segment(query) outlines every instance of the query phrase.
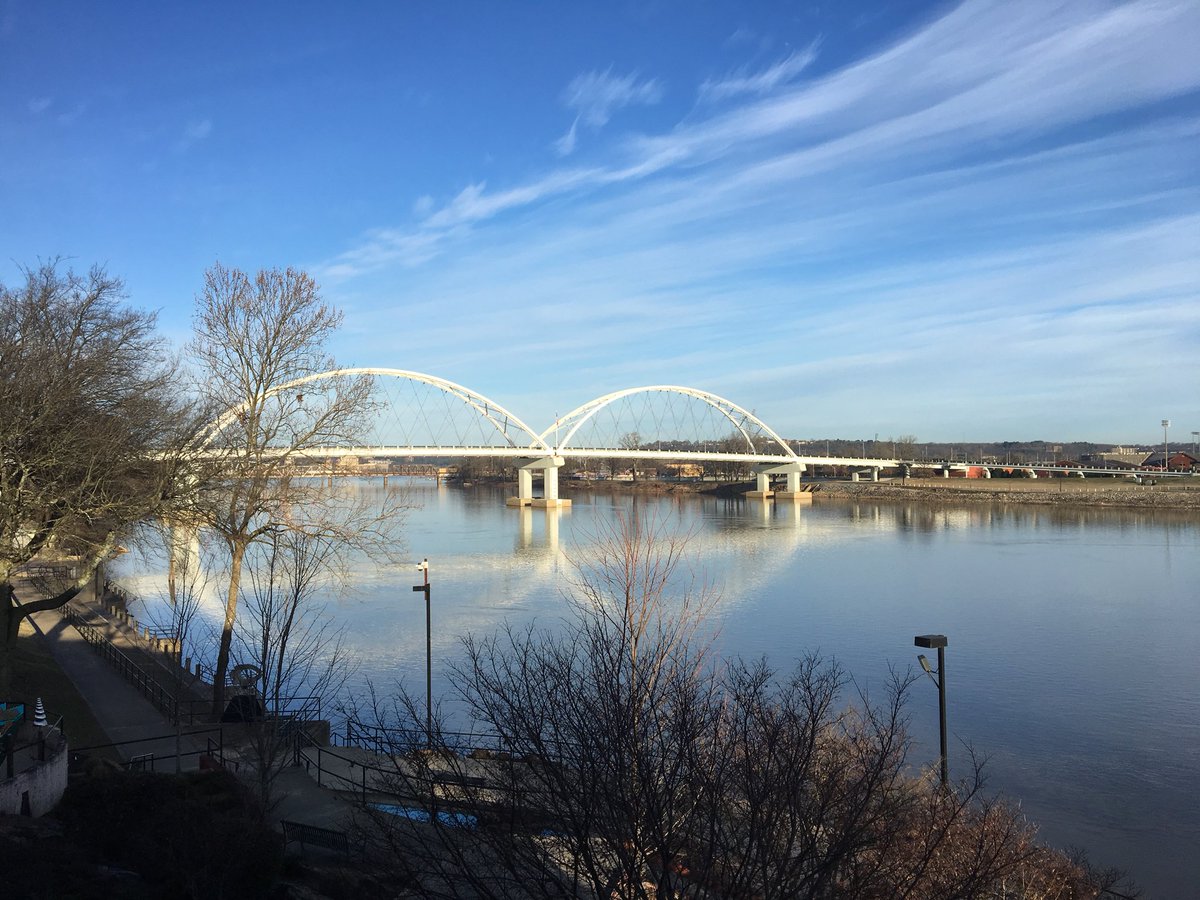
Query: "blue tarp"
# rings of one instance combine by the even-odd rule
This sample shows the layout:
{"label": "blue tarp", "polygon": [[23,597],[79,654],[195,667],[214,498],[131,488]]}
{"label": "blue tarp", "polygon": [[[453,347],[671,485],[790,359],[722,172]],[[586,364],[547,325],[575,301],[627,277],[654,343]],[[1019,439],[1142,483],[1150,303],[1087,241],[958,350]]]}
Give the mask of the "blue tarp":
{"label": "blue tarp", "polygon": [[[425,809],[407,807],[391,804],[372,804],[373,807],[389,814],[418,822],[431,822],[431,813]],[[477,826],[477,818],[466,814],[446,811],[437,812],[438,821],[446,826],[472,829]]]}

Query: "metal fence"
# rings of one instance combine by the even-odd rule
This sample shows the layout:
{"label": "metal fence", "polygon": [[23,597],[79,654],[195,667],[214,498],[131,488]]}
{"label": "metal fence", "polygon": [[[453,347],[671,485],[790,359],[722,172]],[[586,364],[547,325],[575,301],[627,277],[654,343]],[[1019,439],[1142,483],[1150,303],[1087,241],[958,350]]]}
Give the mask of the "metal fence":
{"label": "metal fence", "polygon": [[191,744],[193,738],[206,737],[203,749],[196,745],[191,749],[181,749],[175,753],[162,753],[148,752],[132,754],[123,765],[127,770],[154,772],[160,764],[177,760],[182,764],[186,760],[196,757],[200,769],[212,766],[226,767],[224,730],[218,726],[177,733],[172,732],[154,736],[80,747],[71,749],[71,764],[77,767],[84,759],[86,754],[177,740]]}
{"label": "metal fence", "polygon": [[86,620],[81,612],[68,603],[60,609],[63,618],[77,630],[81,635],[119,674],[171,720],[193,724],[207,713],[208,705],[206,701],[182,697],[182,675],[177,685],[165,685],[105,637],[100,630]]}

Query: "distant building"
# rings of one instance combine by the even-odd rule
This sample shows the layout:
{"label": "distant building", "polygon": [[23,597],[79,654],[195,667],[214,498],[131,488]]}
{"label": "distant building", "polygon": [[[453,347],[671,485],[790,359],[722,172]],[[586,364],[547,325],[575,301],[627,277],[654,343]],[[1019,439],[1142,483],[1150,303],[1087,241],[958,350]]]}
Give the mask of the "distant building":
{"label": "distant building", "polygon": [[[1188,453],[1180,451],[1171,451],[1167,457],[1167,464],[1165,468],[1169,471],[1178,471],[1183,472],[1200,471],[1200,461]],[[1164,456],[1163,452],[1159,451],[1144,458],[1140,465],[1144,468],[1162,470],[1164,467],[1163,462]]]}
{"label": "distant building", "polygon": [[1084,458],[1093,461],[1097,460],[1106,462],[1127,464],[1131,466],[1141,465],[1146,455],[1145,451],[1141,451],[1130,448],[1118,447],[1110,451],[1091,455]]}

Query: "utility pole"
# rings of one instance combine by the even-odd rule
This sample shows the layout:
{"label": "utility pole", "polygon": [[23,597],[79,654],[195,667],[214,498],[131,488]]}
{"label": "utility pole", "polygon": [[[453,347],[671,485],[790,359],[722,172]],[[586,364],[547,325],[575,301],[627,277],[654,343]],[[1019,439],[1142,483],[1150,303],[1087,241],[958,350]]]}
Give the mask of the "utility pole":
{"label": "utility pole", "polygon": [[1168,459],[1168,430],[1171,424],[1170,419],[1162,419],[1161,422],[1164,432],[1164,451],[1163,466],[1162,466],[1164,473],[1169,470]]}

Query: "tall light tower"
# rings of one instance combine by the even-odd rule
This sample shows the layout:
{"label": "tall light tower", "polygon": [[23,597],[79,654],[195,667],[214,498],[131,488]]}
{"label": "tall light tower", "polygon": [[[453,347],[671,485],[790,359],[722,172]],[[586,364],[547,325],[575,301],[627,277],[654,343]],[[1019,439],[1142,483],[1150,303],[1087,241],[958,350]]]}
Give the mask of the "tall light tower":
{"label": "tall light tower", "polygon": [[1198,443],[1200,443],[1200,431],[1193,431],[1191,432],[1193,439],[1193,457],[1198,459]]}
{"label": "tall light tower", "polygon": [[1164,432],[1164,448],[1163,471],[1166,472],[1169,470],[1168,459],[1168,430],[1171,424],[1170,419],[1162,419],[1161,422]]}

